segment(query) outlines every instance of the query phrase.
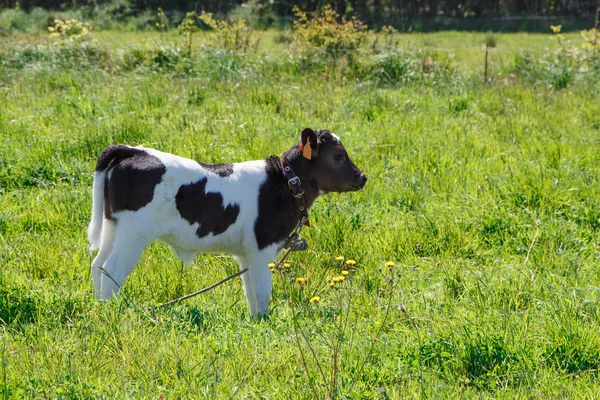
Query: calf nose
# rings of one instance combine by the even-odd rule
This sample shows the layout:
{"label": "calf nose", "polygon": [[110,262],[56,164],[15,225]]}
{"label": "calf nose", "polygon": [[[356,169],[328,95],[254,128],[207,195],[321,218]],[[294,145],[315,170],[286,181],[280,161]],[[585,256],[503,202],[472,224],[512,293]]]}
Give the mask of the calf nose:
{"label": "calf nose", "polygon": [[362,186],[364,186],[365,185],[367,181],[367,177],[365,173],[361,173],[359,176],[359,181]]}

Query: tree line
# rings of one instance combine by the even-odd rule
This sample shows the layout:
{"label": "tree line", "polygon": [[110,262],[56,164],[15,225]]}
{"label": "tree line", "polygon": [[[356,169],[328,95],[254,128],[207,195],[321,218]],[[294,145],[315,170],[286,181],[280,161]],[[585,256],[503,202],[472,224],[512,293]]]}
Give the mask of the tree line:
{"label": "tree line", "polygon": [[456,19],[537,16],[553,17],[558,16],[591,16],[591,22],[600,6],[600,0],[310,0],[306,1],[294,0],[196,0],[192,2],[184,0],[66,0],[4,0],[0,0],[0,8],[10,8],[19,7],[25,11],[37,6],[49,10],[57,10],[63,8],[94,7],[108,7],[117,12],[128,12],[132,13],[161,8],[166,11],[188,11],[192,8],[198,11],[204,10],[222,16],[240,8],[246,12],[269,20],[292,18],[294,7],[299,7],[302,11],[313,12],[330,5],[341,16],[354,16],[372,26],[395,25],[408,18],[451,18]]}

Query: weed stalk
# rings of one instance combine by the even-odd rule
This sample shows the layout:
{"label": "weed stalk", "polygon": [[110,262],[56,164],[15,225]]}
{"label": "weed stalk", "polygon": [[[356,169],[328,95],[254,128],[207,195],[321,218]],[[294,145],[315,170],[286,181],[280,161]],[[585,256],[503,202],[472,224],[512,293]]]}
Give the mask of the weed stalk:
{"label": "weed stalk", "polygon": [[2,337],[3,341],[2,354],[2,361],[1,359],[2,367],[2,380],[3,384],[2,393],[2,398],[3,400],[7,400],[8,398],[8,392],[7,375],[6,368],[7,364],[6,355],[6,328],[2,326],[3,333]]}

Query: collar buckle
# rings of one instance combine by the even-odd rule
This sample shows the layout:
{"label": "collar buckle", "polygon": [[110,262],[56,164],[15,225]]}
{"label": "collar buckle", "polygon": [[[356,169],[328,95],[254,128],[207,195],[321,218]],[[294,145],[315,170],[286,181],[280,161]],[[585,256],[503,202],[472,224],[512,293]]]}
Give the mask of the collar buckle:
{"label": "collar buckle", "polygon": [[[303,196],[305,192],[302,187],[300,178],[296,176],[294,176],[294,177],[288,180],[288,186],[291,191],[292,191],[292,195],[296,198],[299,199]],[[300,192],[297,191],[299,190]]]}

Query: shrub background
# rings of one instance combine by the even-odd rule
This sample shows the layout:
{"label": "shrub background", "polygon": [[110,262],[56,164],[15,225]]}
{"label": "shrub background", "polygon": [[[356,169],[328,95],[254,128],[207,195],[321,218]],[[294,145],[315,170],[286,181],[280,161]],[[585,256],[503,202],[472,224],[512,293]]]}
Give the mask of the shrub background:
{"label": "shrub background", "polygon": [[[30,12],[38,8],[69,13],[75,12],[98,27],[124,25],[131,29],[143,27],[158,8],[163,9],[168,17],[177,25],[192,7],[198,14],[203,10],[221,17],[234,16],[242,18],[255,27],[288,26],[292,25],[295,7],[307,13],[320,12],[329,7],[341,16],[348,18],[355,17],[373,27],[379,28],[389,25],[403,31],[474,30],[485,31],[489,30],[510,32],[517,31],[546,31],[548,26],[562,24],[565,31],[593,28],[598,5],[595,0],[564,1],[560,0],[426,0],[405,0],[400,2],[395,0],[323,0],[307,2],[296,0],[223,0],[200,0],[193,3],[171,0],[101,0],[90,2],[86,0],[75,0],[66,3],[56,0],[0,0],[0,11],[8,14],[0,18],[4,23],[0,28],[6,30],[6,21],[11,20],[15,26],[28,25],[23,16],[16,11],[9,12],[5,9],[16,9]],[[41,19],[43,13],[38,9],[32,18]]]}

